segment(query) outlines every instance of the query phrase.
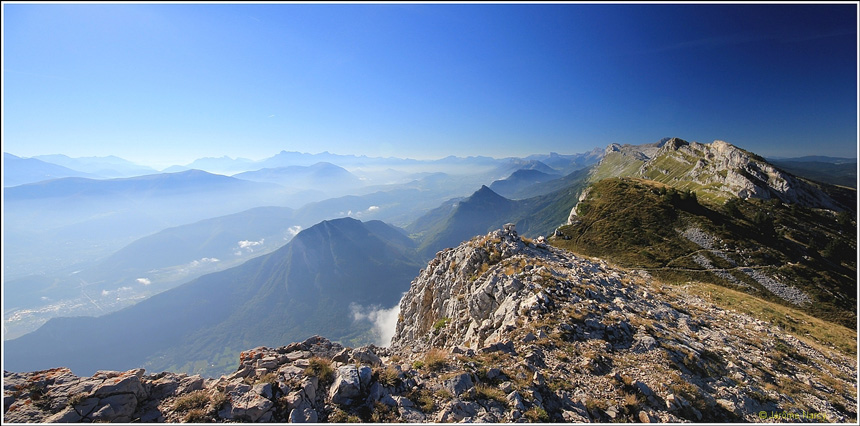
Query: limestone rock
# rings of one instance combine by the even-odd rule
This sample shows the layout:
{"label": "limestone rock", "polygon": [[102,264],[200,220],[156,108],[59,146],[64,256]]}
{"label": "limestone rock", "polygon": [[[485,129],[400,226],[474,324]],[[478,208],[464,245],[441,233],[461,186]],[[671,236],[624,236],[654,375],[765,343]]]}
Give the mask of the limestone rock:
{"label": "limestone rock", "polygon": [[338,368],[336,377],[329,391],[329,396],[332,402],[336,404],[347,405],[351,404],[353,400],[361,395],[361,381],[358,369],[353,365],[347,365]]}

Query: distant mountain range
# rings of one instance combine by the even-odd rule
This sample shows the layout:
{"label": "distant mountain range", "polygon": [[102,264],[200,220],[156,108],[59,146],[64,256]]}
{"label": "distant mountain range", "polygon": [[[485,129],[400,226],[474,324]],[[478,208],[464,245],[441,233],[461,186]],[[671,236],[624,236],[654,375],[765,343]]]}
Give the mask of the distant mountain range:
{"label": "distant mountain range", "polygon": [[780,162],[814,162],[819,163],[844,164],[857,163],[857,158],[822,156],[803,156],[801,157],[766,157],[767,161],[771,163]]}
{"label": "distant mountain range", "polygon": [[55,270],[108,254],[138,238],[165,228],[232,213],[263,205],[283,205],[286,201],[283,188],[275,184],[253,182],[193,170],[174,174],[161,174],[104,180],[80,178],[65,178],[5,188],[4,195],[5,244],[7,249],[4,269],[7,275],[19,276],[29,270],[44,271],[49,268]]}
{"label": "distant mountain range", "polygon": [[4,152],[3,186],[8,187],[54,179],[68,177],[97,177],[97,176],[33,158],[21,158]]}
{"label": "distant mountain range", "polygon": [[545,182],[556,179],[560,176],[554,173],[550,174],[539,170],[531,169],[520,169],[511,174],[510,176],[504,179],[495,181],[488,187],[495,192],[506,197],[516,194],[519,191],[532,185]]}
{"label": "distant mountain range", "polygon": [[313,334],[324,333],[344,342],[374,342],[371,323],[355,320],[351,306],[386,308],[394,306],[420,268],[413,242],[400,231],[378,221],[366,222],[345,218],[321,223],[299,233],[292,241],[276,251],[227,270],[207,275],[117,312],[100,317],[59,318],[51,320],[37,331],[5,343],[5,368],[14,371],[34,370],[62,364],[79,374],[91,374],[100,368],[127,369],[144,364],[147,368],[191,371],[208,374],[223,374],[234,368],[239,351],[244,348],[303,339]]}
{"label": "distant mountain range", "polygon": [[[177,208],[190,210],[217,200],[228,207],[230,191],[225,190],[197,203],[193,181],[202,177],[232,183],[232,178],[192,171],[116,181],[82,180],[44,183],[12,189],[13,199],[22,194],[33,199],[23,204],[44,203],[46,207],[38,213],[45,221],[21,222],[31,218],[17,216],[14,210],[7,210],[8,222],[20,224],[7,229],[6,281],[6,338],[12,338],[33,330],[54,316],[100,315],[117,310],[203,274],[223,270],[250,258],[277,249],[294,233],[324,220],[347,216],[367,220],[379,219],[404,227],[445,200],[499,176],[505,176],[517,167],[544,167],[538,161],[510,161],[473,175],[450,175],[443,173],[417,173],[414,180],[400,184],[367,186],[354,190],[356,194],[320,200],[318,191],[260,198],[266,204],[302,198],[306,204],[300,208],[276,207],[256,208],[239,213],[168,228],[134,241],[131,232],[143,233],[147,229],[154,230],[176,223],[158,219],[158,215],[169,215]],[[188,180],[174,187],[188,189],[191,195],[178,197],[159,182],[168,178]],[[322,182],[326,178],[318,173],[327,169],[344,170],[334,166],[323,164],[319,166],[296,167],[302,173],[316,173]],[[63,200],[64,208],[58,211],[52,204],[58,194],[78,194]],[[62,218],[58,229],[38,225],[50,223],[52,214]],[[140,208],[120,209],[136,198]],[[56,188],[60,184],[69,186],[64,191]],[[333,184],[342,192],[346,186]],[[201,213],[218,213],[214,208]],[[19,223],[30,223],[29,229]]]}
{"label": "distant mountain range", "polygon": [[260,207],[234,214],[169,228],[136,240],[106,258],[73,273],[51,275],[35,274],[4,281],[5,311],[15,319],[6,319],[4,338],[13,338],[34,330],[52,316],[102,315],[130,305],[150,296],[205,274],[235,266],[251,258],[268,253],[284,245],[302,228],[292,220],[293,210],[286,207]]}
{"label": "distant mountain range", "polygon": [[310,166],[291,166],[272,168],[265,168],[236,174],[232,177],[251,181],[275,183],[291,189],[302,190],[312,189],[319,190],[331,194],[343,195],[354,189],[364,185],[360,178],[341,167],[327,162],[321,162]]}
{"label": "distant mountain range", "polygon": [[564,175],[570,174],[575,171],[599,162],[602,158],[604,154],[604,148],[594,148],[593,150],[583,153],[568,155],[560,154],[553,152],[549,154],[538,154],[529,156],[524,159],[528,160],[534,160],[539,161]]}
{"label": "distant mountain range", "polygon": [[57,155],[40,155],[33,158],[46,162],[63,166],[75,170],[98,176],[102,178],[109,178],[130,177],[158,173],[158,171],[150,167],[140,165],[115,156],[99,157],[86,157],[72,158],[65,155],[55,154]]}

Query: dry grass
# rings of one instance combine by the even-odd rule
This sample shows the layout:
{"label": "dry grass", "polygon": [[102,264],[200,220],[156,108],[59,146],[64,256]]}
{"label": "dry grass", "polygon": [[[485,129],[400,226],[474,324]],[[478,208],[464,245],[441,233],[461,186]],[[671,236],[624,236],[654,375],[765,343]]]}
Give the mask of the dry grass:
{"label": "dry grass", "polygon": [[415,389],[406,394],[406,397],[414,403],[425,413],[429,413],[433,411],[436,407],[436,405],[433,396],[428,389]]}
{"label": "dry grass", "polygon": [[549,417],[546,411],[542,408],[534,406],[527,411],[522,415],[531,422],[538,422],[545,423],[549,421]]}
{"label": "dry grass", "polygon": [[68,406],[73,407],[82,403],[87,399],[88,399],[89,395],[85,393],[80,393],[69,396],[67,403]]}
{"label": "dry grass", "polygon": [[631,412],[639,406],[640,402],[639,397],[632,393],[625,393],[623,399],[623,403]]}
{"label": "dry grass", "polygon": [[445,388],[438,388],[434,393],[434,395],[438,398],[442,400],[449,400],[453,398],[453,394],[448,390]]}
{"label": "dry grass", "polygon": [[225,392],[217,392],[210,398],[211,406],[213,410],[217,411],[221,409],[229,400],[229,395]]}
{"label": "dry grass", "polygon": [[317,377],[322,380],[325,380],[333,376],[334,370],[331,365],[331,361],[327,359],[318,357],[312,357],[309,361],[309,366],[303,371],[306,376]]}
{"label": "dry grass", "polygon": [[684,290],[695,294],[725,309],[730,309],[745,313],[768,323],[779,324],[786,321],[787,317],[795,319],[793,326],[794,331],[787,331],[806,343],[826,353],[830,345],[849,357],[857,357],[857,333],[849,328],[808,315],[803,312],[782,305],[757,298],[748,294],[709,283],[698,282]]}
{"label": "dry grass", "polygon": [[425,367],[431,371],[439,371],[447,365],[447,356],[446,352],[438,348],[434,348],[429,350],[425,356],[423,364]]}
{"label": "dry grass", "polygon": [[210,400],[208,393],[204,390],[199,390],[178,397],[174,402],[173,409],[177,411],[182,411],[196,409],[204,409]]}
{"label": "dry grass", "polygon": [[188,411],[184,417],[183,420],[184,423],[201,423],[205,422],[209,420],[206,414],[206,411],[200,408],[196,408]]}
{"label": "dry grass", "polygon": [[377,379],[380,384],[384,386],[393,387],[399,385],[401,381],[399,371],[392,366],[393,365],[389,365],[384,368],[380,368],[376,370]]}
{"label": "dry grass", "polygon": [[477,385],[475,389],[476,391],[475,398],[478,399],[493,400],[501,403],[507,406],[508,402],[505,393],[501,390],[495,387],[483,383]]}

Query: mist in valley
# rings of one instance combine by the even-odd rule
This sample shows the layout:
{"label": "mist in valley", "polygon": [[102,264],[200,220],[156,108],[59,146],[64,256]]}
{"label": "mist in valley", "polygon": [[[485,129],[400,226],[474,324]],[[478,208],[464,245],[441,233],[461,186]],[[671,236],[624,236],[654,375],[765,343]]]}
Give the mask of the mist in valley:
{"label": "mist in valley", "polygon": [[[562,177],[562,173],[592,164],[600,157],[595,152],[570,156],[548,155],[527,158],[449,157],[434,161],[283,152],[262,161],[223,158],[200,159],[185,166],[172,166],[159,171],[114,157],[73,158],[63,155],[47,155],[27,159],[5,153],[4,182],[22,184],[4,187],[4,265],[5,285],[4,339],[13,339],[35,330],[51,318],[106,315],[203,275],[228,269],[287,244],[299,232],[327,219],[350,217],[364,221],[380,220],[405,229],[427,212],[449,201],[464,198],[482,187],[530,169],[549,180]],[[543,164],[538,158],[550,160],[556,168]],[[205,166],[211,170],[191,168]]]}

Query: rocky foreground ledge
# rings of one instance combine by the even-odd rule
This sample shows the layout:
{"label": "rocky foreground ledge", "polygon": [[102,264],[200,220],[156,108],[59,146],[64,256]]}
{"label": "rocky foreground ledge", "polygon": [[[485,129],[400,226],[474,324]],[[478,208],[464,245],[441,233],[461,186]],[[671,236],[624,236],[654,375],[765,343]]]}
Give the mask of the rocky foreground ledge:
{"label": "rocky foreground ledge", "polygon": [[801,339],[761,320],[719,307],[678,287],[655,282],[645,273],[622,270],[551,247],[542,240],[522,240],[511,225],[439,253],[415,279],[400,305],[401,316],[390,348],[375,347],[345,348],[320,336],[274,349],[261,347],[241,353],[237,372],[215,379],[166,372],[148,375],[141,369],[124,372],[101,371],[91,377],[78,377],[65,368],[25,373],[4,372],[4,422],[508,422],[857,422],[857,360],[822,345]]}
{"label": "rocky foreground ledge", "polygon": [[371,347],[349,350],[318,335],[305,341],[274,349],[260,347],[240,354],[241,366],[233,374],[215,379],[165,372],[147,375],[143,369],[122,372],[100,371],[91,377],[77,377],[67,367],[28,373],[4,373],[4,422],[59,422],[208,422],[212,421],[243,422],[316,422],[322,420],[314,407],[323,407],[327,401],[334,400],[342,403],[369,390],[371,367],[355,365],[363,363],[377,366],[382,363]]}

